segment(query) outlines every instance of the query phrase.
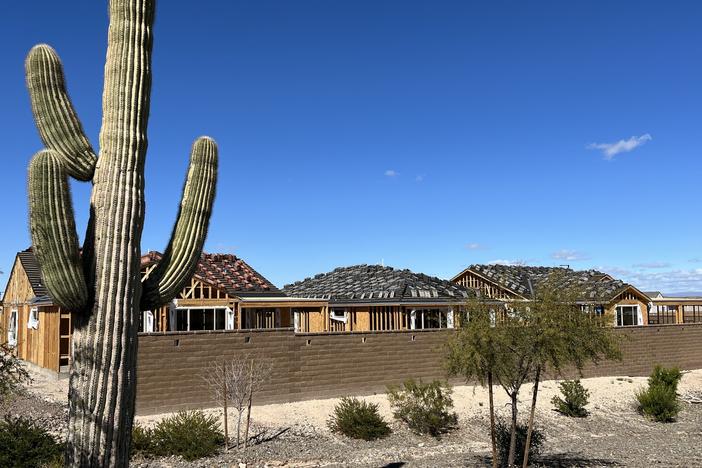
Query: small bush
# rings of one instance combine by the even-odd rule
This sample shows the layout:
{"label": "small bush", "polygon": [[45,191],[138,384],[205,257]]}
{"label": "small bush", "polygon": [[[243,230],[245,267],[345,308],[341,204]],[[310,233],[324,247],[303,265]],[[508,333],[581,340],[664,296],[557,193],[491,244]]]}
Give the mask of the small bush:
{"label": "small bush", "polygon": [[[500,466],[507,467],[510,446],[511,434],[511,422],[498,418],[496,421],[496,440]],[[516,442],[515,459],[514,461],[516,466],[521,466],[523,462],[523,458],[527,435],[528,426],[518,422],[516,428]],[[543,433],[534,426],[532,433],[529,454],[529,460],[532,460],[539,455],[543,444],[545,440]]]}
{"label": "small bush", "polygon": [[653,420],[660,422],[671,422],[675,420],[680,410],[680,407],[675,390],[671,387],[660,384],[650,385],[647,389],[643,389],[636,394],[636,398],[638,402],[638,411],[645,416]]}
{"label": "small bush", "polygon": [[356,398],[344,397],[339,404],[335,406],[334,411],[328,423],[328,427],[333,431],[354,439],[373,440],[387,436],[391,432],[388,425],[379,414],[377,404],[367,403]]}
{"label": "small bush", "polygon": [[676,367],[668,369],[657,364],[648,380],[648,388],[643,389],[636,393],[636,399],[638,403],[638,411],[645,416],[655,421],[662,422],[671,422],[675,420],[680,410],[680,405],[677,398],[677,387],[682,377],[682,372]]}
{"label": "small bush", "polygon": [[671,368],[665,368],[659,365],[656,365],[648,380],[649,386],[660,385],[673,389],[676,393],[678,385],[683,375],[679,368],[675,367]]}
{"label": "small bush", "polygon": [[132,431],[131,450],[131,455],[139,454],[145,457],[149,457],[155,454],[156,450],[156,445],[154,435],[154,430],[135,423]]}
{"label": "small bush", "polygon": [[586,417],[588,413],[585,407],[588,403],[589,395],[589,391],[583,387],[579,380],[565,380],[559,384],[563,398],[556,396],[551,400],[555,407],[556,411],[570,417]]}
{"label": "small bush", "polygon": [[158,423],[153,430],[153,453],[160,456],[179,455],[188,461],[206,457],[215,454],[224,441],[224,436],[220,429],[217,417],[212,415],[208,416],[199,411],[182,411],[173,416],[165,418]]}
{"label": "small bush", "polygon": [[456,427],[457,421],[457,413],[450,411],[453,407],[453,402],[451,397],[452,389],[448,383],[437,380],[430,383],[417,382],[411,379],[405,381],[402,387],[388,387],[388,398],[393,410],[394,417],[404,422],[414,431],[421,434],[429,434],[436,437]]}
{"label": "small bush", "polygon": [[0,466],[5,467],[21,468],[59,466],[63,465],[64,446],[56,441],[46,430],[30,420],[22,417],[15,417],[6,416],[0,424]]}

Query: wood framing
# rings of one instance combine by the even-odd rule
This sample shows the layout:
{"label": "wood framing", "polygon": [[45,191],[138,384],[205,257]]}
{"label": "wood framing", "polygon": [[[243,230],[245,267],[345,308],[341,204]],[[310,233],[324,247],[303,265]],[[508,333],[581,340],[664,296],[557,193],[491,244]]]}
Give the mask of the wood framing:
{"label": "wood framing", "polygon": [[650,297],[633,286],[614,279],[611,275],[594,270],[576,271],[566,268],[490,265],[472,265],[455,276],[452,281],[457,284],[479,290],[484,297],[504,301],[528,300],[537,284],[553,272],[558,271],[563,277],[564,287],[569,286],[584,290],[580,302],[583,308],[591,311],[597,309],[604,313],[614,326],[639,326],[648,325]]}
{"label": "wood framing", "polygon": [[[290,299],[238,257],[226,254],[204,254],[195,274],[172,302],[155,310],[140,313],[140,330],[144,333],[164,333],[181,331],[289,328],[293,326],[293,308],[320,313],[326,310],[327,300]],[[16,353],[21,359],[58,373],[68,371],[71,357],[74,314],[56,307],[42,282],[40,269],[32,252],[28,250],[18,253],[8,281],[0,310],[1,341],[6,342],[10,337]],[[142,256],[141,267],[142,281],[147,278],[162,256],[157,251]]]}
{"label": "wood framing", "polygon": [[17,356],[23,360],[58,373],[66,368],[70,361],[67,357],[70,353],[70,345],[72,333],[72,322],[69,315],[45,298],[41,301],[45,292],[39,284],[30,280],[26,267],[26,252],[21,252],[15,259],[2,300],[2,312],[0,316],[1,340],[12,344]]}

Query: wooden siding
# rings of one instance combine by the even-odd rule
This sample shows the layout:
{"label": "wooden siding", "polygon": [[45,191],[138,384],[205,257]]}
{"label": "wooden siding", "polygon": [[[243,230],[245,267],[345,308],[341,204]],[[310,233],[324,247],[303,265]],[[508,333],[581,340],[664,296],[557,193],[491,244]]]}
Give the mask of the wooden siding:
{"label": "wooden siding", "polygon": [[463,287],[480,291],[482,295],[490,299],[507,300],[521,299],[521,297],[506,290],[506,289],[487,280],[481,276],[470,271],[466,271],[453,280],[453,282]]}
{"label": "wooden siding", "polygon": [[[17,310],[18,318],[16,353],[19,358],[45,368],[58,372],[61,368],[60,351],[60,339],[61,312],[59,307],[53,306],[33,306],[28,303],[34,298],[34,292],[20,260],[16,258],[10,276],[3,299],[3,311],[1,324],[2,330],[1,341],[6,342],[10,316],[12,310]],[[38,324],[36,329],[27,327],[32,307],[38,308]],[[69,336],[69,344],[71,331],[70,327],[66,330]]]}

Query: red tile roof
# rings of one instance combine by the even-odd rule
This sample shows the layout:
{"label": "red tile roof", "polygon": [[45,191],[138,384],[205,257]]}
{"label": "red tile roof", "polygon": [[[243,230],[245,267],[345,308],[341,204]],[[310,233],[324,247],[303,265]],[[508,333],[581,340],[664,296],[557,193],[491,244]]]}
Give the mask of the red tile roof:
{"label": "red tile roof", "polygon": [[[285,296],[279,289],[240,258],[231,254],[215,254],[203,253],[199,262],[195,275],[206,282],[223,290],[231,296]],[[152,251],[142,256],[141,263],[142,268],[150,264],[160,261],[162,253]]]}

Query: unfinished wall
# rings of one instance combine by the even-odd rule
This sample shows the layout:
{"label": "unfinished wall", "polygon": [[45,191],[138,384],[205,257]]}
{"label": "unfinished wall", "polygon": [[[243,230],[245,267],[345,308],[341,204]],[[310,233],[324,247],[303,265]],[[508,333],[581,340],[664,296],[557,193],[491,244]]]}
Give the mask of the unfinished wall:
{"label": "unfinished wall", "polygon": [[[248,353],[268,357],[273,367],[273,377],[266,391],[260,394],[258,402],[281,402],[355,394],[359,395],[383,392],[387,384],[398,383],[409,377],[429,379],[443,377],[441,347],[453,330],[422,330],[398,332],[382,332],[307,334],[294,334],[291,329],[218,331],[159,334],[144,334],[139,337],[137,406],[139,415],[212,405],[201,377],[204,368],[214,359]],[[702,324],[641,327],[616,330],[622,337],[623,361],[603,364],[585,369],[585,376],[621,375],[628,376],[647,376],[655,364],[676,365],[684,369],[702,368]]]}

